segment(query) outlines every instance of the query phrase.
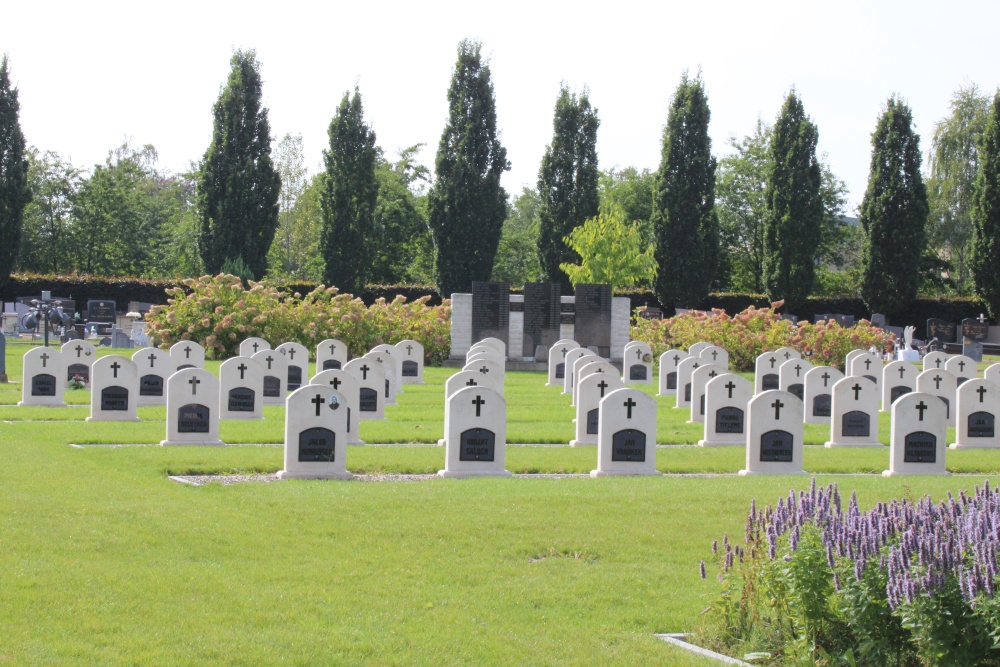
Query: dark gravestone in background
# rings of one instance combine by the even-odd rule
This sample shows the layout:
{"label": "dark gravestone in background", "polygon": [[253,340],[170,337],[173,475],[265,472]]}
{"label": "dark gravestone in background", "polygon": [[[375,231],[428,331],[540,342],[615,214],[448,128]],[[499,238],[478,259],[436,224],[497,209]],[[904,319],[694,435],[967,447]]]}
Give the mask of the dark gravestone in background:
{"label": "dark gravestone in background", "polygon": [[363,412],[377,412],[378,408],[377,404],[378,398],[377,392],[374,389],[363,387],[359,391],[359,410]]}
{"label": "dark gravestone in background", "polygon": [[163,396],[163,376],[152,374],[141,376],[139,386],[139,392],[140,396]]}
{"label": "dark gravestone in background", "polygon": [[487,429],[481,428],[474,428],[462,432],[460,438],[459,461],[494,461],[495,453],[495,433]]}
{"label": "dark gravestone in background", "polygon": [[109,386],[101,390],[101,410],[106,411],[128,411],[128,404],[129,393],[126,388],[119,386]]}
{"label": "dark gravestone in background", "polygon": [[941,319],[935,318],[929,318],[927,321],[927,341],[936,338],[941,342],[946,343],[956,342],[957,327],[955,323],[951,323]]}
{"label": "dark gravestone in background", "polygon": [[976,342],[984,342],[988,340],[989,328],[988,322],[981,323],[977,320],[972,318],[967,318],[962,320],[963,334],[964,338]]}
{"label": "dark gravestone in background", "polygon": [[933,434],[926,432],[918,431],[906,435],[904,439],[904,463],[936,463],[936,438]]}
{"label": "dark gravestone in background", "polygon": [[472,286],[472,343],[491,337],[499,339],[508,345],[510,303],[509,298],[509,283],[473,281]]}
{"label": "dark gravestone in background", "polygon": [[842,433],[844,436],[863,437],[869,437],[871,432],[870,429],[870,417],[868,413],[861,411],[849,411],[842,416]]}
{"label": "dark gravestone in background", "polygon": [[762,391],[773,390],[779,389],[780,383],[778,374],[769,373],[764,375],[762,379]]}
{"label": "dark gravestone in background", "polygon": [[341,369],[341,363],[339,360],[331,359],[325,359],[322,365],[322,370],[337,369]]}
{"label": "dark gravestone in background", "polygon": [[717,433],[728,433],[735,434],[744,433],[744,411],[737,407],[721,407],[716,413],[716,427],[715,429]]}
{"label": "dark gravestone in background", "polygon": [[6,338],[4,334],[0,333],[0,377],[6,374],[5,358]]}
{"label": "dark gravestone in background", "polygon": [[599,425],[599,408],[596,408],[588,411],[587,415],[586,434],[597,434]]}
{"label": "dark gravestone in background", "polygon": [[560,322],[560,287],[557,283],[535,282],[528,282],[524,284],[522,356],[535,358],[536,346],[541,345],[546,351],[559,340]]}
{"label": "dark gravestone in background", "polygon": [[831,402],[832,398],[831,394],[820,394],[813,397],[812,416],[817,417],[831,417]]}
{"label": "dark gravestone in background", "polygon": [[793,462],[793,436],[788,432],[781,430],[772,430],[761,435],[760,462]]}
{"label": "dark gravestone in background", "polygon": [[72,380],[74,376],[79,375],[83,380],[85,382],[89,384],[90,380],[90,367],[85,364],[70,364],[67,368],[67,380]]}
{"label": "dark gravestone in background", "polygon": [[263,397],[280,397],[280,378],[273,376],[264,376],[263,381]]}
{"label": "dark gravestone in background", "polygon": [[181,407],[178,412],[178,433],[209,433],[209,419],[210,411],[208,407],[200,404],[188,404]]}
{"label": "dark gravestone in background", "polygon": [[[116,302],[109,300],[89,300],[87,303],[87,323],[91,322],[99,324],[113,325],[116,321]],[[98,333],[105,333],[99,330]]]}
{"label": "dark gravestone in background", "polygon": [[228,394],[228,410],[232,412],[253,412],[255,408],[255,391],[247,387],[237,387],[230,390]]}
{"label": "dark gravestone in background", "polygon": [[890,388],[890,401],[893,402],[899,398],[899,397],[911,392],[913,391],[910,387],[902,385],[897,385]]}
{"label": "dark gravestone in background", "polygon": [[577,284],[575,291],[575,315],[574,338],[581,347],[597,347],[599,356],[606,358],[610,357],[612,292],[610,284]]}
{"label": "dark gravestone in background", "polygon": [[646,434],[642,431],[634,429],[625,429],[612,435],[612,461],[633,462],[645,462],[646,458]]}
{"label": "dark gravestone in background", "polygon": [[55,377],[50,374],[36,374],[31,379],[31,396],[56,396]]}
{"label": "dark gravestone in background", "polygon": [[302,370],[300,366],[289,365],[287,371],[287,386],[288,391],[294,391],[301,387],[302,379]]}
{"label": "dark gravestone in background", "polygon": [[968,433],[969,437],[993,438],[995,434],[995,414],[988,412],[980,411],[969,414],[968,421]]}
{"label": "dark gravestone in background", "polygon": [[402,363],[402,367],[401,371],[402,377],[418,377],[418,366],[417,362],[410,360],[404,360]]}
{"label": "dark gravestone in background", "polygon": [[298,462],[331,462],[335,460],[335,433],[328,429],[320,427],[314,427],[300,432]]}

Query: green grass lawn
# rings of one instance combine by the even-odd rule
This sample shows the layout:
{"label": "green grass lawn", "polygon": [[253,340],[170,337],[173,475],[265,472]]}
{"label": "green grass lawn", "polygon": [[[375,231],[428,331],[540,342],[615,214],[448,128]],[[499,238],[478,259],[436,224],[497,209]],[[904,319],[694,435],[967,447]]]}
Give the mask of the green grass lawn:
{"label": "green grass lawn", "polygon": [[[724,532],[740,537],[751,498],[770,504],[793,488],[807,488],[809,477],[533,478],[372,482],[291,481],[193,487],[168,480],[168,474],[275,472],[282,463],[281,447],[70,448],[69,443],[156,443],[164,437],[164,408],[140,408],[141,424],[85,423],[89,391],[66,392],[74,407],[59,409],[18,408],[21,345],[8,345],[8,372],[15,383],[0,388],[0,665],[324,665],[328,664],[469,665],[621,664],[709,665],[653,638],[652,634],[696,629],[700,613],[718,593],[719,582],[698,578],[698,564]],[[888,498],[971,489],[1000,468],[1000,453],[968,451],[948,452],[948,469],[971,476],[924,478],[841,477],[829,473],[877,473],[888,466],[888,449],[834,450],[807,446],[803,465],[823,483],[838,482],[845,497],[856,490],[863,507]],[[506,382],[512,443],[566,443],[572,436],[570,402],[539,373],[509,373]],[[368,442],[433,442],[442,434],[444,369],[427,369],[427,386],[407,386],[385,422],[362,422],[360,435]],[[443,467],[444,451],[437,447],[348,447],[347,468],[356,472],[434,472]],[[596,465],[596,448],[509,447],[506,466],[513,472],[587,472]],[[673,473],[731,473],[743,467],[743,449],[666,446],[657,451],[657,469]],[[284,409],[267,408],[262,423],[223,422],[222,438],[231,443],[280,443]],[[660,443],[692,443],[701,435],[669,398],[658,398]],[[828,432],[809,425],[806,442],[821,443]],[[882,418],[882,441],[888,440],[888,419]]]}

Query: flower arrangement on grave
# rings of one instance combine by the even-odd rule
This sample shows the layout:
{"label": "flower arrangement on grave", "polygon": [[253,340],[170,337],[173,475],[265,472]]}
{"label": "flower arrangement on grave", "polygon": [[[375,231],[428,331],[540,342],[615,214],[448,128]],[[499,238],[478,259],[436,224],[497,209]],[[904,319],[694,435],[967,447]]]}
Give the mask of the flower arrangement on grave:
{"label": "flower arrangement on grave", "polygon": [[82,376],[76,373],[69,381],[70,388],[74,390],[83,389],[86,387],[86,382]]}
{"label": "flower arrangement on grave", "polygon": [[[782,664],[925,665],[995,665],[995,643],[1000,634],[1000,600],[995,596],[1000,542],[1000,492],[988,485],[935,504],[928,495],[915,502],[905,499],[882,502],[863,512],[854,493],[844,509],[837,485],[818,489],[814,478],[810,490],[794,492],[761,510],[752,501],[742,546],[729,540],[728,535],[711,544],[723,586],[722,596],[708,608],[701,644],[728,652],[764,651]],[[709,571],[702,560],[699,572],[704,579]]]}

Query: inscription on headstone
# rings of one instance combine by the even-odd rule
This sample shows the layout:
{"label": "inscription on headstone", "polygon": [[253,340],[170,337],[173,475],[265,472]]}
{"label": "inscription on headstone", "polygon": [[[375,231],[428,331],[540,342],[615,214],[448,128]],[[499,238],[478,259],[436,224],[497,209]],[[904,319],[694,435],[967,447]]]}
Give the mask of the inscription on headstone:
{"label": "inscription on headstone", "polygon": [[904,445],[904,463],[936,463],[936,451],[937,443],[936,438],[933,434],[922,431],[916,431],[905,436]]}
{"label": "inscription on headstone", "polygon": [[559,339],[560,317],[560,287],[557,283],[535,282],[527,282],[524,286],[524,308],[522,353],[523,357],[535,357],[536,346],[541,345],[548,349]]}
{"label": "inscription on headstone", "polygon": [[565,362],[561,362],[556,365],[555,375],[556,379],[565,379]]}
{"label": "inscription on headstone", "polygon": [[792,434],[782,430],[772,430],[761,435],[760,462],[793,462],[793,438]]}
{"label": "inscription on headstone", "polygon": [[583,347],[597,347],[599,356],[610,357],[611,333],[611,323],[612,289],[610,284],[577,284],[575,290],[575,316],[574,339]]}
{"label": "inscription on headstone", "polygon": [[779,389],[780,383],[778,374],[769,373],[762,376],[762,389],[763,391]]}
{"label": "inscription on headstone", "polygon": [[289,364],[287,374],[287,387],[288,391],[293,391],[301,387],[302,381],[302,371],[301,367]]}
{"label": "inscription on headstone", "polygon": [[493,336],[508,344],[509,318],[509,283],[497,282],[472,281],[472,341],[479,341]]}
{"label": "inscription on headstone", "polygon": [[359,411],[364,412],[377,412],[378,408],[377,409],[378,394],[374,389],[363,387],[359,389]]}
{"label": "inscription on headstone", "polygon": [[987,321],[981,322],[973,318],[967,318],[962,321],[963,335],[965,339],[978,342],[983,342],[988,340],[989,330],[989,325]]}
{"label": "inscription on headstone", "polygon": [[813,416],[822,417],[831,417],[832,398],[831,394],[819,394],[814,397],[813,401],[812,412]]}
{"label": "inscription on headstone", "polygon": [[676,370],[668,373],[666,377],[667,389],[672,390],[676,390],[677,386],[677,375]]}
{"label": "inscription on headstone", "polygon": [[630,366],[629,375],[629,380],[644,381],[647,379],[647,366],[642,364],[635,364]]}
{"label": "inscription on headstone", "polygon": [[299,436],[299,451],[298,462],[331,462],[335,460],[335,433],[327,428],[319,427],[314,427],[302,431]]}
{"label": "inscription on headstone", "polygon": [[110,411],[128,411],[128,390],[120,386],[109,386],[101,390],[101,410]]}
{"label": "inscription on headstone", "polygon": [[842,416],[842,434],[845,436],[866,437],[870,437],[870,417],[868,413],[861,411],[849,411]]}
{"label": "inscription on headstone", "polygon": [[55,377],[50,374],[37,374],[32,377],[31,384],[31,396],[56,396],[56,392]]}
{"label": "inscription on headstone", "polygon": [[801,400],[803,400],[804,394],[804,385],[801,383],[795,383],[789,385],[787,389],[790,393],[794,395]]}
{"label": "inscription on headstone", "polygon": [[612,461],[645,462],[646,458],[646,433],[635,429],[625,429],[615,433],[612,437]]}
{"label": "inscription on headstone", "polygon": [[116,301],[92,300],[87,301],[88,321],[91,322],[111,324],[116,321]]}
{"label": "inscription on headstone", "polygon": [[71,380],[78,375],[85,382],[89,384],[90,380],[90,367],[86,364],[74,363],[76,364],[70,364],[67,369],[67,380]]}
{"label": "inscription on headstone", "polygon": [[140,377],[140,385],[139,390],[140,396],[163,396],[164,381],[162,376],[153,374],[149,374]]}
{"label": "inscription on headstone", "polygon": [[332,359],[327,359],[323,361],[322,370],[341,369],[342,365],[340,360]]}
{"label": "inscription on headstone", "polygon": [[969,414],[968,421],[968,437],[989,438],[993,438],[995,434],[995,414],[988,412],[980,411]]}
{"label": "inscription on headstone", "polygon": [[255,408],[255,391],[246,387],[237,387],[230,390],[228,394],[228,410],[235,412],[253,412]]}
{"label": "inscription on headstone", "polygon": [[207,406],[199,404],[188,404],[181,407],[178,412],[178,433],[209,433],[209,416],[210,412]]}
{"label": "inscription on headstone", "polygon": [[417,362],[410,360],[404,360],[402,363],[402,377],[418,377],[418,366]]}
{"label": "inscription on headstone", "polygon": [[957,327],[955,323],[948,322],[944,320],[936,318],[929,318],[927,321],[927,341],[936,338],[943,343],[956,342]]}
{"label": "inscription on headstone", "polygon": [[591,409],[587,414],[587,425],[586,430],[587,434],[598,434],[599,418],[599,408]]}
{"label": "inscription on headstone", "polygon": [[909,386],[898,385],[891,388],[890,393],[890,399],[892,403],[901,396],[911,392],[913,390]]}
{"label": "inscription on headstone", "polygon": [[280,378],[273,376],[269,376],[265,375],[263,379],[263,393],[264,397],[280,397]]}
{"label": "inscription on headstone", "polygon": [[736,407],[723,407],[716,411],[716,432],[721,433],[731,433],[735,434],[744,433],[744,410]]}
{"label": "inscription on headstone", "polygon": [[462,432],[460,438],[460,444],[459,461],[494,461],[495,451],[495,432],[482,428],[473,428]]}

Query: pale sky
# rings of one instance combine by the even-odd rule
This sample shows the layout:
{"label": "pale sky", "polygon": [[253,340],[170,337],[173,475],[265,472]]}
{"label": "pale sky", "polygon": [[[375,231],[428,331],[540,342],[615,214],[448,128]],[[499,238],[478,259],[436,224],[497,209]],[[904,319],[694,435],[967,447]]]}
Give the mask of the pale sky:
{"label": "pale sky", "polygon": [[265,100],[275,141],[287,133],[302,134],[310,173],[318,171],[328,125],[344,92],[359,83],[366,115],[388,157],[416,142],[428,144],[419,157],[430,169],[447,115],[446,94],[460,39],[478,38],[490,60],[503,143],[513,168],[502,181],[512,195],[536,183],[540,160],[552,134],[552,114],[561,81],[578,91],[587,86],[602,123],[597,137],[600,167],[656,168],[669,102],[683,71],[701,69],[709,98],[714,153],[724,155],[729,136],[751,134],[758,117],[772,123],[793,84],[819,131],[819,152],[825,152],[835,174],[849,185],[852,208],[860,202],[867,181],[871,133],[887,96],[897,92],[911,105],[925,158],[935,123],[947,114],[950,97],[960,86],[974,83],[991,95],[1000,83],[995,47],[1000,3],[911,1],[614,3],[552,2],[270,2],[10,2],[0,15],[0,51],[9,54],[12,77],[20,95],[22,128],[29,143],[89,169],[127,136],[137,145],[153,144],[159,152],[159,168],[180,172],[203,155],[212,134],[211,108],[226,78],[233,49],[255,48],[262,66]]}

